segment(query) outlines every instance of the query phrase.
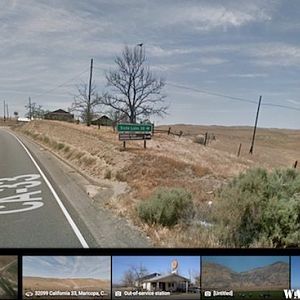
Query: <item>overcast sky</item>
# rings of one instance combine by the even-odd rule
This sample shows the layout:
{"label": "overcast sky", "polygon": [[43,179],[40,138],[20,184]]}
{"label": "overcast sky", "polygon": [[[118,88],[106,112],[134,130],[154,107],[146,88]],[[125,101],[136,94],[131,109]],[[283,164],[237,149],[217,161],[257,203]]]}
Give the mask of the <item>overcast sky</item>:
{"label": "overcast sky", "polygon": [[108,256],[43,256],[24,256],[23,261],[23,276],[45,277],[52,278],[92,278],[97,279],[110,280],[111,276],[111,258]]}
{"label": "overcast sky", "polygon": [[[262,105],[259,126],[264,127],[300,128],[300,1],[268,0],[210,1],[142,0],[46,0],[0,0],[0,37],[1,41],[0,54],[0,115],[3,115],[3,99],[9,103],[10,114],[17,110],[22,116],[25,111],[24,106],[30,97],[46,109],[53,110],[70,108],[76,90],[75,85],[81,82],[87,82],[90,59],[94,58],[94,78],[100,94],[105,90],[105,83],[104,71],[114,67],[114,59],[121,51],[124,45],[134,46],[138,43],[144,43],[148,63],[154,73],[166,79],[166,85],[164,91],[167,96],[166,101],[170,105],[169,114],[165,119],[155,119],[159,124],[182,123],[198,124],[253,125],[259,96],[263,96],[263,104],[269,103],[290,108]],[[214,95],[221,94],[253,101],[245,102]],[[209,93],[199,93],[204,90]],[[174,85],[185,86],[180,88]]]}

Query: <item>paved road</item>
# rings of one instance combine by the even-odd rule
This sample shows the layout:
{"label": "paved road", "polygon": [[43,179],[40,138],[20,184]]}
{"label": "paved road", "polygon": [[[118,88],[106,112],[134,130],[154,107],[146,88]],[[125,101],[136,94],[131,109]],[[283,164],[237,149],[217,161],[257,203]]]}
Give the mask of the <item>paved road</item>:
{"label": "paved road", "polygon": [[63,204],[65,199],[58,195],[51,182],[39,164],[21,142],[6,129],[0,128],[0,248],[21,247],[26,248],[47,247],[68,248],[89,247],[86,241],[77,225]]}

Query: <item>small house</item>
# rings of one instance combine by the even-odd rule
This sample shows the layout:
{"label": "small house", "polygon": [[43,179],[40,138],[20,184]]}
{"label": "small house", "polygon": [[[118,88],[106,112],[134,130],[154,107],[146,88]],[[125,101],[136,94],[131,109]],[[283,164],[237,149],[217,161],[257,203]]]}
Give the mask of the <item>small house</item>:
{"label": "small house", "polygon": [[59,109],[52,112],[49,112],[44,115],[44,118],[50,120],[68,121],[70,122],[74,121],[74,115],[68,112],[61,109]]}
{"label": "small house", "polygon": [[114,121],[110,119],[110,118],[105,115],[104,115],[99,118],[94,120],[92,120],[91,124],[94,125],[108,126],[112,126],[113,122]]}

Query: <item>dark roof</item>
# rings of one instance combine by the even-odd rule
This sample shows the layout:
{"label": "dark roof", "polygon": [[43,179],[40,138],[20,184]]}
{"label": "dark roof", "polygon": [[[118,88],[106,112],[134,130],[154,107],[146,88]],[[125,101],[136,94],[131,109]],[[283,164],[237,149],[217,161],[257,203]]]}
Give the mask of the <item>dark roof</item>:
{"label": "dark roof", "polygon": [[99,118],[100,119],[111,119],[105,115],[104,115]]}
{"label": "dark roof", "polygon": [[156,277],[162,275],[159,273],[155,273],[157,272],[153,273],[147,275],[140,278],[139,281],[141,281],[148,280],[148,279]]}
{"label": "dark roof", "polygon": [[61,109],[57,109],[59,110],[56,110],[52,112],[46,113],[49,114],[70,114],[70,113]]}
{"label": "dark roof", "polygon": [[103,120],[103,119],[108,120],[112,120],[110,118],[105,115],[102,116],[98,118],[92,120],[94,121]]}

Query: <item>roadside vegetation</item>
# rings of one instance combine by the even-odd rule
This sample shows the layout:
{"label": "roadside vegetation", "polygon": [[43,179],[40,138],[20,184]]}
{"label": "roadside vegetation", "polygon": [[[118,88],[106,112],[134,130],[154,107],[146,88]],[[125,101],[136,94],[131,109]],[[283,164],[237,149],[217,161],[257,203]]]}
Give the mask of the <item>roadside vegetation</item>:
{"label": "roadside vegetation", "polygon": [[[111,185],[120,184],[127,186],[121,195],[103,199],[97,204],[111,210],[119,216],[125,218],[149,236],[155,245],[167,247],[284,247],[299,246],[300,219],[299,198],[300,190],[299,171],[282,167],[285,154],[288,167],[294,156],[294,152],[281,151],[281,138],[277,147],[271,131],[266,132],[272,139],[272,148],[268,151],[273,160],[264,161],[264,156],[256,155],[237,158],[236,154],[221,149],[232,144],[232,139],[222,139],[221,130],[226,133],[226,128],[213,130],[220,130],[215,142],[206,146],[193,142],[193,136],[184,137],[169,136],[165,134],[155,134],[152,140],[147,143],[147,150],[143,149],[142,143],[129,141],[125,152],[111,127],[88,126],[63,122],[42,120],[32,122],[16,128],[65,160],[75,168],[101,184],[103,180]],[[257,147],[267,147],[268,140],[258,138]],[[282,158],[276,161],[276,152]],[[231,135],[236,132],[230,129]]]}
{"label": "roadside vegetation", "polygon": [[282,169],[268,172],[264,169],[259,168],[250,170],[233,179],[230,183],[219,190],[215,200],[216,206],[214,210],[217,237],[224,246],[233,247],[300,247],[300,173],[292,169]]}
{"label": "roadside vegetation", "polygon": [[172,189],[160,188],[146,201],[141,202],[138,206],[137,210],[140,218],[149,224],[159,224],[163,226],[173,226],[181,222],[185,222],[192,218],[194,214],[194,207],[191,194],[183,189],[176,188]]}

